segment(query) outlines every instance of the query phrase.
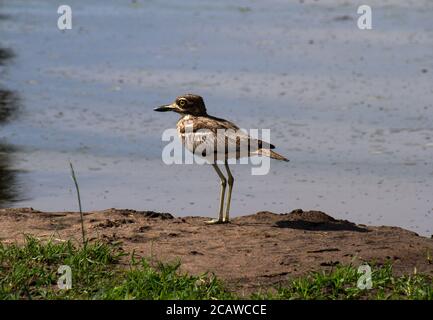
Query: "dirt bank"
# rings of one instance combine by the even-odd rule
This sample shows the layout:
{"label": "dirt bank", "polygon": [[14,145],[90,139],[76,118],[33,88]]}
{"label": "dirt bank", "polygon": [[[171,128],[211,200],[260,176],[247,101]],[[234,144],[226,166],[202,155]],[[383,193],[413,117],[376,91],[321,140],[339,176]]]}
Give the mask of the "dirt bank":
{"label": "dirt bank", "polygon": [[[88,238],[122,243],[123,250],[165,261],[181,259],[183,270],[193,273],[213,272],[226,281],[229,286],[239,292],[248,292],[259,287],[268,287],[280,283],[290,277],[300,275],[312,270],[329,269],[338,264],[359,263],[363,261],[374,261],[382,263],[389,259],[393,262],[397,273],[412,273],[415,267],[419,272],[433,274],[433,267],[428,258],[433,252],[433,240],[398,227],[357,225],[348,221],[336,220],[322,212],[296,210],[287,214],[276,214],[269,212],[262,212],[233,219],[232,223],[223,225],[208,225],[204,223],[208,218],[196,217],[174,218],[171,214],[145,211],[110,209],[108,210],[85,213],[85,225]],[[64,212],[48,213],[25,208],[23,209],[0,209],[0,240],[4,243],[24,240],[24,234],[31,234],[42,239],[52,237],[59,241],[69,239],[80,239],[81,234],[79,214],[74,212]]]}

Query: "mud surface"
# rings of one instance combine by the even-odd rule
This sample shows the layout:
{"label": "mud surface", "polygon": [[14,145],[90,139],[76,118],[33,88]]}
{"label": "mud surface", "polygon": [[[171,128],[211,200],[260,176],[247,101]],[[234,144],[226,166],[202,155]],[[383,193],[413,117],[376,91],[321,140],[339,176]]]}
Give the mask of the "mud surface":
{"label": "mud surface", "polygon": [[[102,211],[89,212],[85,214],[85,225],[88,238],[93,240],[98,239],[112,243],[121,243],[122,248],[129,253],[134,250],[137,255],[164,261],[182,260],[182,270],[195,274],[206,272],[213,272],[224,280],[230,288],[240,293],[247,293],[260,288],[268,288],[285,281],[290,277],[298,276],[314,270],[327,270],[339,264],[359,264],[364,261],[376,261],[379,265],[389,259],[393,262],[396,273],[412,273],[415,267],[418,272],[433,274],[433,266],[427,259],[429,253],[433,252],[433,240],[419,236],[415,233],[398,227],[357,225],[345,220],[337,220],[322,212],[295,210],[290,213],[280,214],[265,212],[234,218],[230,224],[216,225],[204,224],[208,218],[198,217],[174,217],[170,214],[151,211],[143,211],[111,209]],[[42,212],[27,208],[22,209],[0,209],[0,239],[2,243],[22,242],[25,234],[31,234],[42,239],[54,238],[56,242],[71,239],[81,240],[79,212]]]}

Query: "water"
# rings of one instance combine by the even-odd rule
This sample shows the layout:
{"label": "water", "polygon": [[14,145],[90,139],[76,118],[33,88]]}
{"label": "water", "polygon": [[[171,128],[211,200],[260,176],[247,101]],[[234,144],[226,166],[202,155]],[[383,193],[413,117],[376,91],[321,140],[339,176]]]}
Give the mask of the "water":
{"label": "water", "polygon": [[186,165],[165,166],[161,160],[163,129],[174,127],[178,115],[154,113],[153,107],[170,102],[179,94],[193,92],[204,96],[209,113],[232,120],[243,128],[271,128],[271,139],[278,152],[288,157],[291,163],[272,162],[270,174],[252,177],[249,166],[239,165],[231,168],[236,180],[232,204],[232,216],[249,214],[262,210],[288,212],[296,208],[323,210],[335,217],[366,224],[402,226],[424,235],[433,234],[433,3],[429,1],[370,1],[373,11],[373,31],[360,31],[356,25],[356,5],[338,0],[293,2],[279,1],[208,1],[103,1],[67,1],[73,12],[73,29],[66,32],[57,30],[57,1],[30,1],[10,0],[0,2],[0,47],[15,57],[1,57],[0,105],[9,109],[7,116],[0,116],[0,207],[31,206],[40,210],[76,210],[77,206],[68,161],[73,163],[78,177],[85,210],[96,210],[113,207],[167,211],[179,216],[196,215],[215,217],[218,209],[219,182],[215,172],[208,166]]}

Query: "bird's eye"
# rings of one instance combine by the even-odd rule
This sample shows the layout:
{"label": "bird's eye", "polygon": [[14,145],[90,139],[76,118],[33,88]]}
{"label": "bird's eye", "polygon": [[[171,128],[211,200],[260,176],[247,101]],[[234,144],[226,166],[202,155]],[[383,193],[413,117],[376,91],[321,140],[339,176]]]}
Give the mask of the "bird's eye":
{"label": "bird's eye", "polygon": [[180,100],[179,101],[179,106],[184,107],[186,103],[187,102],[183,99],[182,99]]}

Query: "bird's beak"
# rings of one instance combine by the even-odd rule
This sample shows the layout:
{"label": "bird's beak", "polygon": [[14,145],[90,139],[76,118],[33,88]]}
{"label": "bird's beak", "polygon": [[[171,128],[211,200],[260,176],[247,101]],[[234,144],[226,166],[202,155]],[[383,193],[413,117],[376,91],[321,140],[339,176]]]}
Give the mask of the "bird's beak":
{"label": "bird's beak", "polygon": [[173,104],[160,106],[154,109],[154,111],[161,112],[173,111],[177,109],[177,105],[175,103],[171,103]]}

